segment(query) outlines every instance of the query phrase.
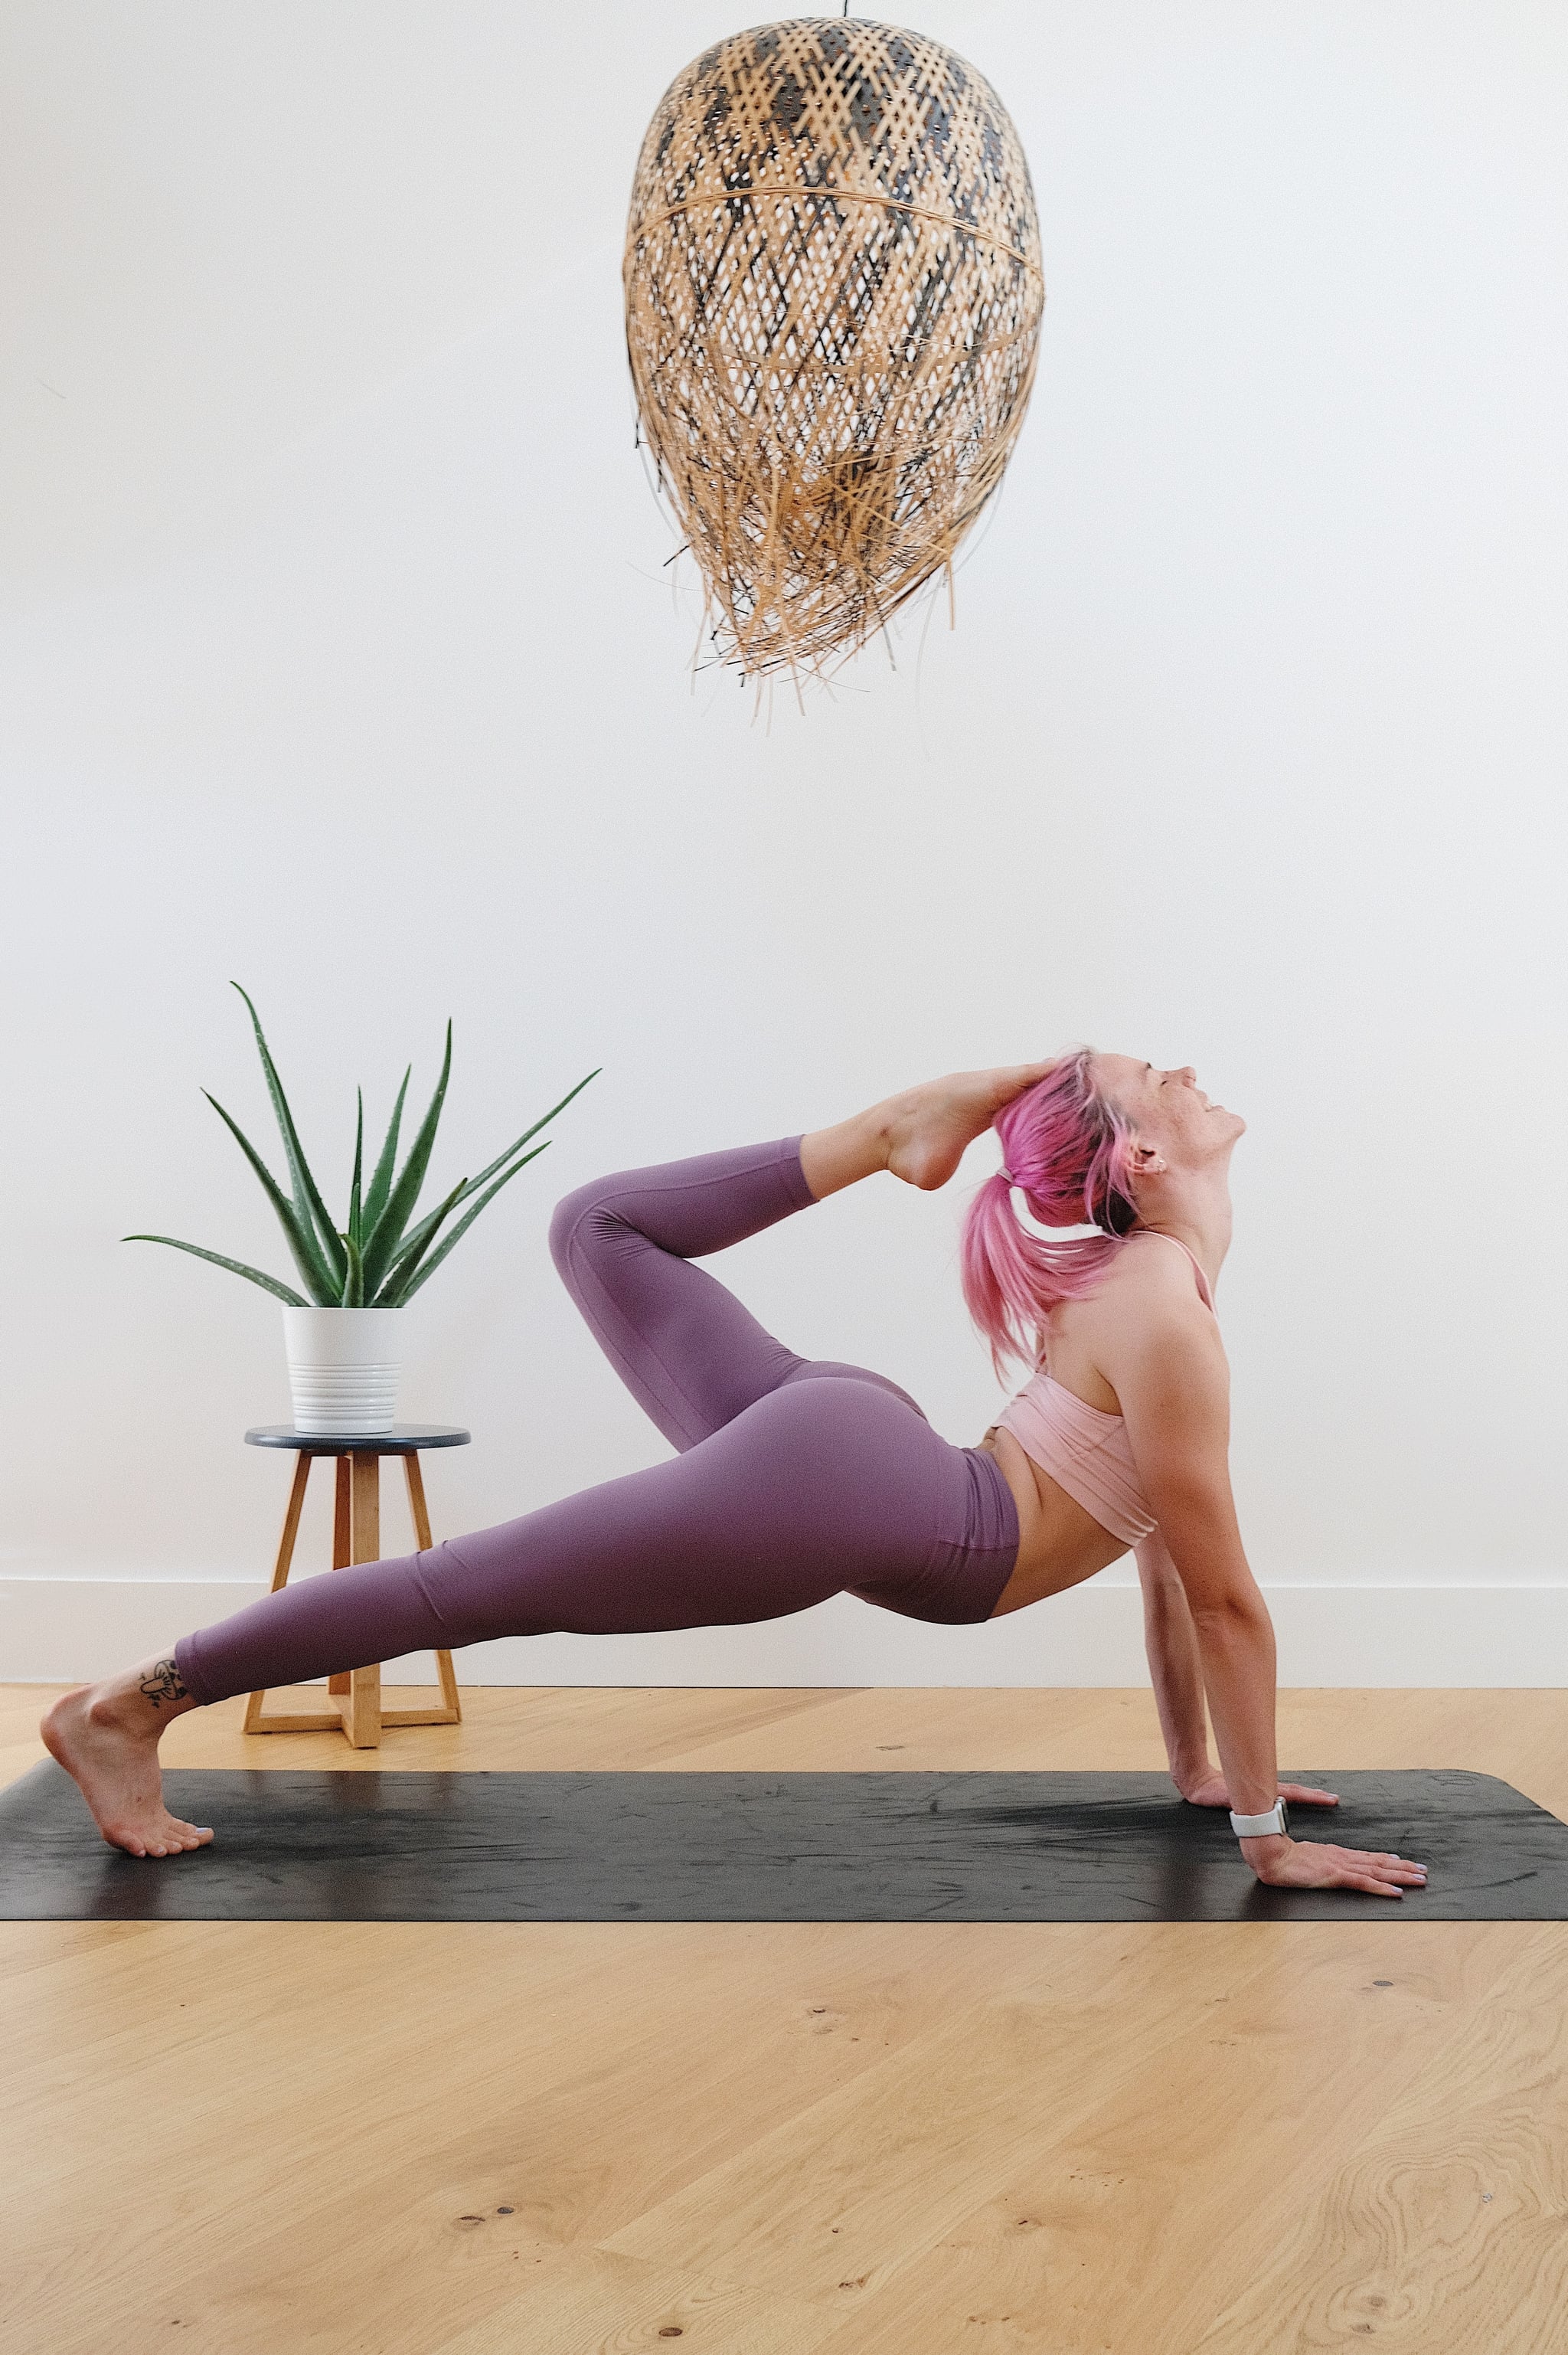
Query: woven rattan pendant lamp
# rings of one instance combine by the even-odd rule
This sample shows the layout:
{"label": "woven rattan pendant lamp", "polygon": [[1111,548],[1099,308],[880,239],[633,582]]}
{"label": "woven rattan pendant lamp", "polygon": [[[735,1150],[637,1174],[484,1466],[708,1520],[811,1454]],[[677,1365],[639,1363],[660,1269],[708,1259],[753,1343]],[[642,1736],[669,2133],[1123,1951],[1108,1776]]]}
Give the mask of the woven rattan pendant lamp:
{"label": "woven rattan pendant lamp", "polygon": [[716,653],[754,677],[783,669],[818,671],[861,645],[944,567],[1001,479],[1033,386],[1044,293],[1033,186],[1016,132],[993,90],[971,66],[924,36],[880,24],[810,16],[755,27],[716,43],[678,75],[655,111],[637,164],[623,262],[629,354],[642,430],[705,587]]}

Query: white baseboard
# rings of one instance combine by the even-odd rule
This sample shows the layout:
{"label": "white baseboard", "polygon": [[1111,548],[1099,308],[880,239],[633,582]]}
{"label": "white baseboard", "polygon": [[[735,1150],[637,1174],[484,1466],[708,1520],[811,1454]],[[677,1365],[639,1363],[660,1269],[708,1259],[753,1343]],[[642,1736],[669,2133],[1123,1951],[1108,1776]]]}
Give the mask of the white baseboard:
{"label": "white baseboard", "polygon": [[[906,1619],[840,1597],[803,1614],[758,1625],[640,1636],[514,1638],[471,1646],[459,1659],[462,1681],[476,1684],[743,1687],[929,1686],[1124,1687],[1144,1682],[1139,1596],[1135,1587],[1095,1582],[999,1622],[948,1629]],[[1317,1687],[1558,1687],[1568,1685],[1568,1584],[1476,1585],[1274,1586],[1266,1590],[1277,1631],[1281,1684]],[[61,1681],[95,1678],[170,1645],[178,1635],[227,1615],[265,1591],[260,1582],[14,1578],[0,1580],[0,1681]],[[387,1664],[393,1681],[426,1680],[429,1660]]]}

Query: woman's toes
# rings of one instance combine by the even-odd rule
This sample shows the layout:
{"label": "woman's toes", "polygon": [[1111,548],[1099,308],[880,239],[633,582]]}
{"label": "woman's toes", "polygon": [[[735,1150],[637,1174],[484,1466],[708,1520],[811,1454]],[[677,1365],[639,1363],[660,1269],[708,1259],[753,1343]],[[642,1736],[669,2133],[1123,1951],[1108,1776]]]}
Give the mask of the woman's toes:
{"label": "woman's toes", "polygon": [[211,1828],[199,1827],[169,1817],[155,1833],[104,1825],[102,1835],[107,1843],[135,1858],[163,1859],[196,1850],[210,1842],[214,1837]]}
{"label": "woman's toes", "polygon": [[169,1853],[180,1853],[194,1850],[209,1842],[213,1837],[211,1828],[198,1827],[180,1819],[172,1819],[163,1837],[167,1844]]}

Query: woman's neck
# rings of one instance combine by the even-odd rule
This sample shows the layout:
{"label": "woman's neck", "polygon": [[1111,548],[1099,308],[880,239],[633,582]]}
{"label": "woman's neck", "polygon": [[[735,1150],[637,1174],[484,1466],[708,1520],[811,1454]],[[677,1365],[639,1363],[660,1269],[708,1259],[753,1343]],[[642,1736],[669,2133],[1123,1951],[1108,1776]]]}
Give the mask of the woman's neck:
{"label": "woman's neck", "polygon": [[1212,1173],[1171,1173],[1148,1190],[1150,1199],[1139,1204],[1139,1228],[1170,1236],[1185,1245],[1200,1263],[1212,1286],[1215,1285],[1232,1241],[1234,1218],[1226,1170]]}

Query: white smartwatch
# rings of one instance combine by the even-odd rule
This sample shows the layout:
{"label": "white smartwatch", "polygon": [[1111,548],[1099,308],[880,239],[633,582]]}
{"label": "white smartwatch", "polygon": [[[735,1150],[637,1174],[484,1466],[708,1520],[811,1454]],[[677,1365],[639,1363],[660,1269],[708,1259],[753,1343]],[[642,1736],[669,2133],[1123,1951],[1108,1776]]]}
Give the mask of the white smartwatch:
{"label": "white smartwatch", "polygon": [[1286,1834],[1287,1828],[1286,1803],[1280,1797],[1266,1814],[1245,1815],[1231,1811],[1230,1821],[1233,1831],[1238,1838],[1245,1838]]}

